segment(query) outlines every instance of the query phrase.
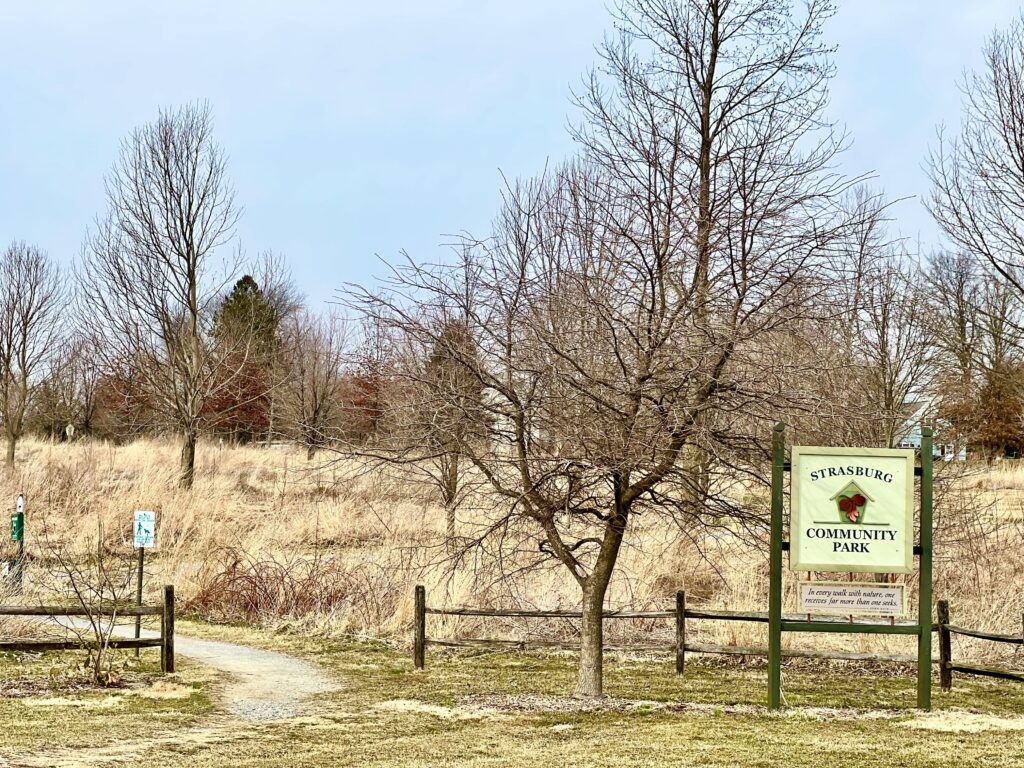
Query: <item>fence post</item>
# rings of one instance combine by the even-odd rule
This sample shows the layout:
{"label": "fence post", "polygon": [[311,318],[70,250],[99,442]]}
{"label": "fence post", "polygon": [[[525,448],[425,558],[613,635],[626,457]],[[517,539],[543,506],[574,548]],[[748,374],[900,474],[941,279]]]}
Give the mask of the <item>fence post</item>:
{"label": "fence post", "polygon": [[685,662],[685,638],[686,634],[685,627],[686,618],[685,613],[686,608],[685,591],[679,590],[676,594],[676,675],[683,675]]}
{"label": "fence post", "polygon": [[174,626],[175,622],[174,611],[174,585],[165,585],[163,591],[163,608],[161,626],[161,652],[162,672],[171,674],[175,671],[174,648]]}
{"label": "fence post", "polygon": [[[143,603],[143,587],[144,557],[145,547],[139,547],[137,575],[136,606],[141,607]],[[135,639],[141,638],[141,626],[142,618],[140,614],[135,617]],[[140,650],[137,646],[135,650],[136,659],[140,654]]]}
{"label": "fence post", "polygon": [[416,585],[415,590],[414,613],[414,668],[423,669],[425,665],[425,624],[426,610],[425,589],[424,585]]}
{"label": "fence post", "polygon": [[951,690],[952,684],[952,672],[950,665],[952,661],[951,654],[951,636],[949,628],[950,617],[948,600],[939,600],[937,604],[937,618],[939,638],[939,661],[940,683],[941,690],[947,692]]}
{"label": "fence post", "polygon": [[917,707],[928,712],[931,708],[932,617],[933,543],[933,435],[931,427],[922,427],[921,436],[920,535],[918,629]]}
{"label": "fence post", "polygon": [[782,607],[783,599],[783,557],[782,552],[784,501],[785,426],[780,421],[774,428],[772,435],[771,536],[770,553],[769,624],[768,641],[768,709],[780,709],[782,699],[781,688]]}

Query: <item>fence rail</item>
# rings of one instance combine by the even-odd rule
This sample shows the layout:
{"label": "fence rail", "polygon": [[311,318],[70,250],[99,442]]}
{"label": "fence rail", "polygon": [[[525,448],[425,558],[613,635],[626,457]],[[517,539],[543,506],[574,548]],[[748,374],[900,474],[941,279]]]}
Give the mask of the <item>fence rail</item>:
{"label": "fence rail", "polygon": [[[430,645],[451,648],[487,648],[520,650],[537,649],[576,649],[578,644],[561,641],[535,640],[470,639],[428,637],[426,633],[426,616],[432,615],[521,618],[545,618],[580,619],[582,611],[568,610],[496,609],[461,606],[442,608],[427,606],[425,588],[419,584],[415,589],[414,664],[417,669],[425,667],[426,648]],[[684,674],[686,652],[749,656],[767,656],[767,648],[743,647],[694,642],[687,639],[687,620],[733,621],[768,623],[768,612],[687,608],[685,591],[676,594],[676,610],[647,611],[626,609],[603,611],[605,619],[675,619],[675,638],[673,643],[635,644],[625,646],[605,645],[608,650],[646,650],[675,652],[676,674]],[[939,666],[942,689],[950,691],[953,671],[970,674],[1024,681],[1024,672],[952,661],[950,636],[956,634],[994,642],[1023,645],[1024,636],[990,633],[949,624],[949,601],[941,600],[937,603],[938,620],[930,629],[939,634],[939,658],[931,661]],[[874,618],[848,618],[802,614],[783,614],[783,621],[792,629],[819,632],[842,631],[843,626],[852,623],[866,625],[879,634],[918,634],[920,625],[915,621],[891,621],[883,623]],[[917,655],[784,649],[783,657],[917,664]]]}
{"label": "fence rail", "polygon": [[[161,672],[173,674],[175,665],[174,650],[174,585],[166,585],[163,589],[163,603],[156,606],[42,606],[0,605],[0,616],[47,617],[100,617],[104,618],[154,616],[160,616],[160,637],[149,639],[104,638],[105,647],[124,649],[160,648]],[[72,650],[97,647],[97,641],[69,640],[0,640],[0,652],[20,651],[29,652]]]}
{"label": "fence rail", "polygon": [[[449,638],[428,637],[426,633],[426,616],[431,615],[520,618],[581,619],[583,613],[578,610],[499,609],[460,606],[443,608],[427,606],[424,586],[418,585],[415,590],[414,605],[415,614],[413,654],[415,668],[424,668],[426,659],[426,647],[433,646],[450,648],[541,649],[575,649],[579,644],[564,641]],[[730,655],[767,656],[767,648],[750,648],[694,642],[687,639],[687,620],[700,620],[768,623],[768,612],[687,608],[685,592],[679,591],[676,596],[675,610],[608,610],[601,613],[605,619],[676,619],[674,643],[606,645],[608,650],[642,650],[675,652],[676,674],[684,674],[686,652]],[[783,650],[783,657],[799,658],[916,663],[918,657],[910,655],[833,651]],[[821,632],[838,631],[851,623],[848,618],[799,614],[784,614],[783,619],[808,630]],[[887,623],[879,623],[877,619],[856,618],[852,623],[870,626],[879,633],[915,634],[919,627],[917,622],[893,620]]]}
{"label": "fence rail", "polygon": [[940,659],[939,660],[941,690],[948,691],[952,688],[953,672],[1011,680],[1024,682],[1024,672],[998,667],[992,667],[961,662],[955,662],[952,657],[952,635],[960,635],[997,643],[1017,645],[1024,645],[1024,617],[1022,617],[1022,635],[1011,635],[987,632],[961,627],[950,623],[950,612],[948,600],[939,600],[937,605]]}

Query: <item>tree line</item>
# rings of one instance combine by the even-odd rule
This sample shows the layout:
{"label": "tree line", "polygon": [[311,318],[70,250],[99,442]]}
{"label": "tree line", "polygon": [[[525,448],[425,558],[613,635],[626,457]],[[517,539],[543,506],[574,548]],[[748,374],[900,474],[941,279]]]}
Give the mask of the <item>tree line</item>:
{"label": "tree line", "polygon": [[180,485],[191,488],[200,433],[237,441],[293,439],[307,446],[310,455],[337,438],[363,440],[373,427],[373,403],[378,386],[372,362],[359,363],[348,326],[337,313],[315,313],[305,307],[283,259],[269,252],[248,264],[234,240],[240,210],[228,178],[226,156],[213,137],[210,107],[195,104],[161,112],[155,121],[138,129],[122,143],[120,156],[105,181],[107,204],[73,269],[62,269],[36,246],[15,241],[0,256],[0,404],[6,444],[5,466],[13,470],[17,443],[29,431],[60,439],[78,435],[125,441],[143,433],[174,434],[182,440]]}
{"label": "tree line", "polygon": [[[784,419],[806,444],[901,445],[922,422],[936,426],[941,442],[989,456],[1013,454],[1024,446],[1020,304],[1024,291],[1024,27],[1019,19],[988,42],[985,70],[965,80],[963,128],[953,139],[942,132],[927,162],[934,190],[927,205],[947,237],[942,251],[916,255],[893,232],[890,203],[869,177],[843,174],[837,165],[849,138],[828,114],[828,86],[835,69],[821,31],[835,9],[827,0],[621,0],[595,67],[574,92],[576,156],[535,176],[509,182],[489,234],[463,237],[448,260],[433,265],[404,256],[377,285],[348,287],[338,295],[347,317],[303,308],[282,260],[268,255],[246,271],[233,239],[239,211],[205,105],[166,111],[127,139],[106,184],[107,203],[70,281],[33,246],[13,244],[0,261],[0,396],[11,464],[17,440],[28,428],[58,434],[66,422],[85,432],[119,438],[155,430],[175,433],[182,442],[181,482],[192,485],[197,438],[205,433],[245,440],[291,439],[314,451],[324,447],[422,475],[446,506],[449,539],[469,548],[497,540],[501,549],[561,569],[579,585],[583,609],[578,695],[600,695],[602,688],[602,609],[621,548],[640,516],[663,515],[686,537],[759,530],[766,512],[746,491],[765,480],[771,424]],[[487,511],[475,510],[459,538],[460,502],[481,487],[489,493]]]}

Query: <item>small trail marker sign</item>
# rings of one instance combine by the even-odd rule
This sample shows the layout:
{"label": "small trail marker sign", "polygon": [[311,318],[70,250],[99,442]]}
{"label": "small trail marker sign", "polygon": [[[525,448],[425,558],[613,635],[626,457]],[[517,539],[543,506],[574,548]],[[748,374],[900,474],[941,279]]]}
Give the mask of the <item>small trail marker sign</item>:
{"label": "small trail marker sign", "polygon": [[16,509],[15,513],[11,515],[11,541],[16,542],[22,542],[24,539],[24,496],[19,494],[16,503]]}
{"label": "small trail marker sign", "polygon": [[796,446],[792,450],[792,526],[791,569],[799,571],[910,573],[913,569],[913,500],[914,450]]}
{"label": "small trail marker sign", "polygon": [[155,544],[156,527],[155,512],[151,511],[136,511],[134,515],[134,546],[139,549],[148,548],[152,548]]}

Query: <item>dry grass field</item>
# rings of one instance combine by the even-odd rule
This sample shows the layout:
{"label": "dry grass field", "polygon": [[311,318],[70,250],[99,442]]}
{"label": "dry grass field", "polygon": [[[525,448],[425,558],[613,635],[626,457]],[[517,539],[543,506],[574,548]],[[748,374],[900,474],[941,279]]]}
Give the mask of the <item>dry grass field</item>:
{"label": "dry grass field", "polygon": [[[483,556],[446,563],[443,510],[424,486],[339,461],[308,462],[299,449],[201,445],[195,491],[176,488],[176,446],[146,439],[126,446],[26,442],[20,454],[18,478],[0,481],[0,498],[28,497],[28,600],[45,600],[56,568],[41,531],[74,543],[87,560],[98,548],[129,565],[132,510],[158,511],[158,545],[147,561],[149,599],[163,582],[175,582],[183,619],[178,633],[279,650],[315,662],[338,683],[338,689],[318,696],[309,715],[256,724],[226,717],[223,674],[182,656],[177,675],[157,679],[149,651],[137,663],[127,653],[118,655],[119,687],[105,689],[82,683],[79,653],[0,657],[0,765],[25,766],[135,765],[145,758],[162,766],[511,765],[851,765],[949,765],[1010,766],[1024,763],[1024,685],[959,677],[952,693],[935,692],[936,714],[915,715],[912,668],[790,661],[784,667],[785,713],[772,715],[763,709],[766,686],[763,659],[692,658],[684,678],[675,677],[668,654],[612,653],[607,661],[607,702],[586,708],[567,696],[574,673],[573,653],[428,652],[427,670],[414,672],[409,654],[412,588],[426,583],[430,603],[523,607],[570,607],[578,596],[559,568],[508,575]],[[1021,506],[1024,472],[1008,466],[967,472],[943,464],[937,484],[936,595],[952,601],[955,622],[995,631],[1020,632],[1022,611]],[[662,520],[645,520],[628,543],[610,600],[612,606],[668,607],[676,589],[686,589],[692,606],[765,610],[767,557],[756,543],[721,536],[693,541],[676,535]],[[430,618],[430,635],[573,639],[572,621]],[[691,621],[696,641],[763,647],[767,639],[761,625]],[[909,640],[861,635],[789,636],[787,644],[825,643],[846,650],[910,652]],[[610,643],[670,642],[672,629],[666,621],[609,621]],[[956,656],[1024,667],[1024,653],[966,639],[956,641]],[[31,634],[37,628],[0,619],[4,635]],[[473,520],[460,520],[460,530],[473,531]]]}
{"label": "dry grass field", "polygon": [[[465,604],[498,607],[571,607],[578,601],[578,590],[560,566],[518,573],[482,553],[451,564],[444,548],[444,513],[430,488],[405,478],[366,472],[352,462],[325,456],[309,463],[300,449],[201,445],[195,491],[176,488],[176,444],[148,439],[121,446],[82,441],[70,445],[29,440],[21,447],[17,480],[0,479],[0,500],[24,492],[28,499],[29,584],[44,590],[49,566],[40,528],[52,538],[74,541],[82,552],[92,552],[101,538],[107,551],[131,563],[130,529],[133,509],[152,509],[158,512],[158,545],[147,562],[147,587],[154,599],[160,584],[174,582],[184,611],[213,621],[243,623],[322,636],[382,639],[400,647],[409,644],[412,586],[425,583],[431,605]],[[966,471],[955,465],[939,465],[936,486],[935,597],[950,600],[955,623],[1001,632],[1019,632],[1024,604],[1024,513],[1024,469],[1009,466]],[[609,607],[670,607],[677,589],[685,589],[691,606],[745,610],[767,609],[767,557],[764,545],[727,536],[684,537],[663,520],[649,518],[632,527],[610,592]],[[431,617],[431,634],[505,638],[574,638],[574,627],[563,621]],[[694,622],[697,641],[763,647],[764,626],[721,622]],[[609,641],[671,640],[668,621],[609,621]],[[825,639],[848,650],[910,651],[909,639],[863,635]],[[1000,653],[998,646],[963,640],[957,654],[989,660]],[[475,534],[487,504],[478,500],[459,530]],[[810,638],[789,636],[788,643],[807,643]],[[764,490],[750,494],[759,504]]]}

